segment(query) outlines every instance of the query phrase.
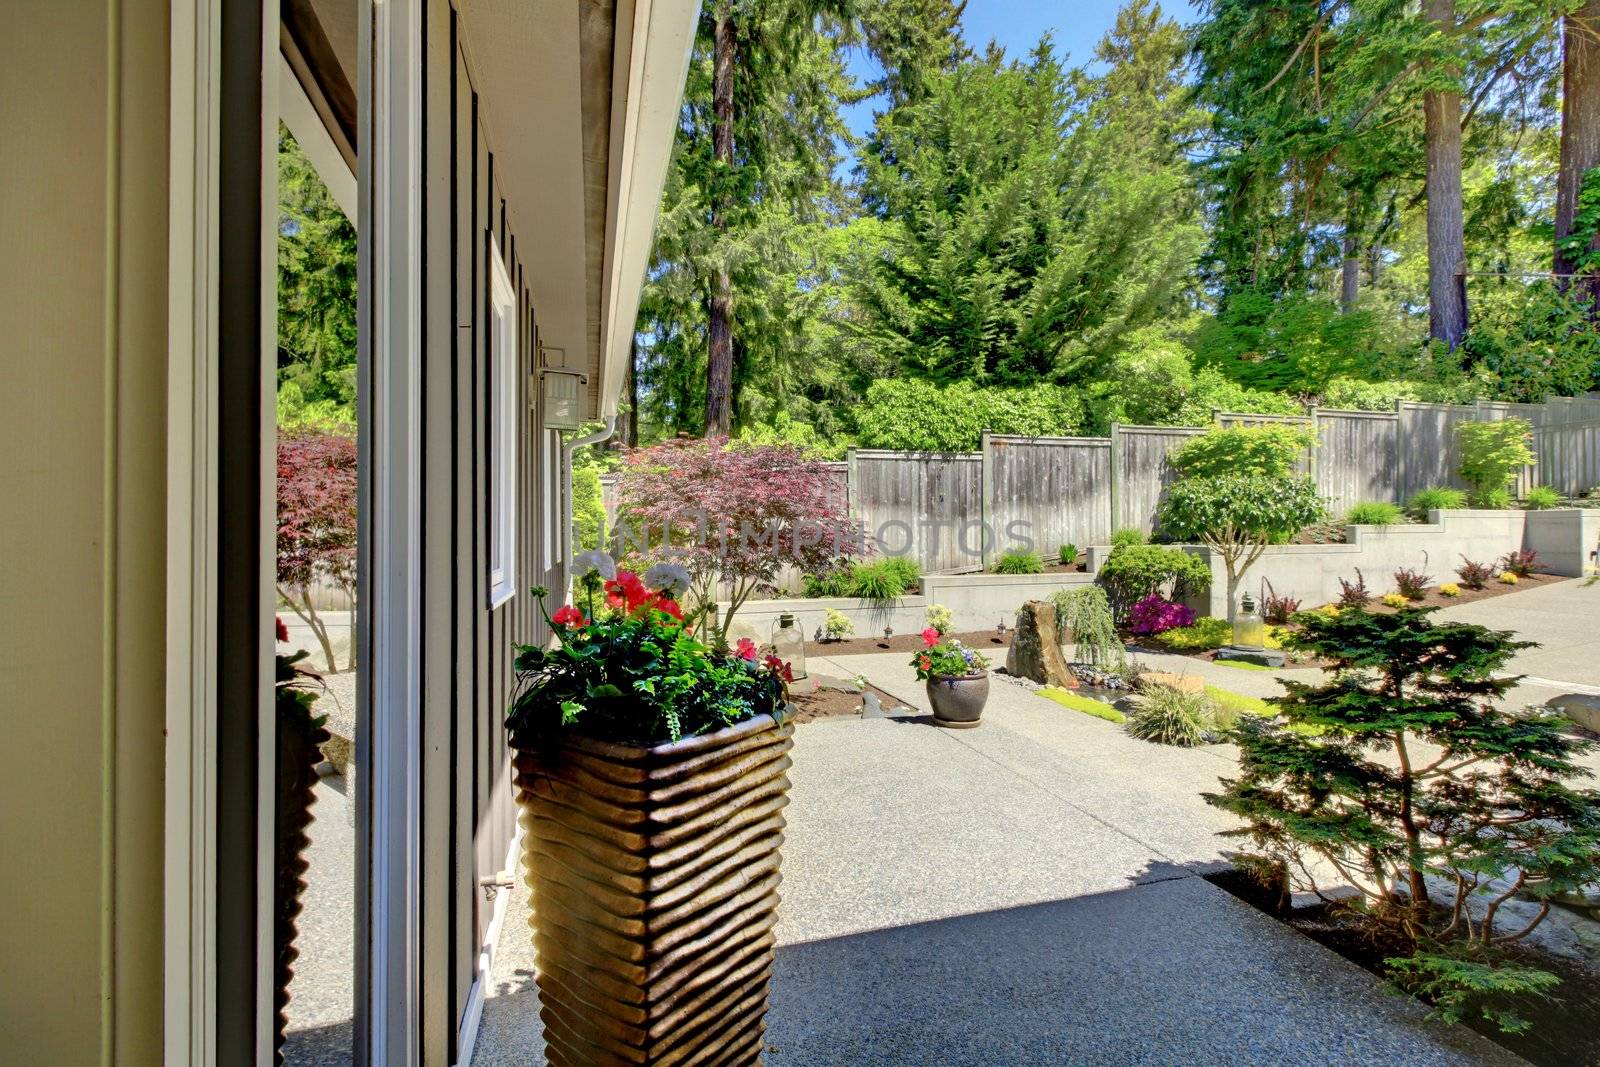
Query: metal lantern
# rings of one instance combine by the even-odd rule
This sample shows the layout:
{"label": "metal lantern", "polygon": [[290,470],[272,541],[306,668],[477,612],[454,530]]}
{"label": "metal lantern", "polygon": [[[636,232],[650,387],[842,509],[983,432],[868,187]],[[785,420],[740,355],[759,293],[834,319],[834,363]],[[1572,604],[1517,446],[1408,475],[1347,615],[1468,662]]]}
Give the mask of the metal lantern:
{"label": "metal lantern", "polygon": [[543,423],[546,429],[567,430],[576,430],[582,427],[584,411],[584,390],[588,382],[587,375],[578,370],[558,367],[547,367],[540,370],[543,394]]}
{"label": "metal lantern", "polygon": [[1252,597],[1247,592],[1243,598],[1233,623],[1233,646],[1240,649],[1251,650],[1260,650],[1265,648],[1265,626]]}
{"label": "metal lantern", "polygon": [[772,644],[775,656],[789,664],[793,678],[798,680],[806,678],[805,653],[803,635],[795,623],[795,616],[791,613],[785,612],[780,615],[772,636]]}

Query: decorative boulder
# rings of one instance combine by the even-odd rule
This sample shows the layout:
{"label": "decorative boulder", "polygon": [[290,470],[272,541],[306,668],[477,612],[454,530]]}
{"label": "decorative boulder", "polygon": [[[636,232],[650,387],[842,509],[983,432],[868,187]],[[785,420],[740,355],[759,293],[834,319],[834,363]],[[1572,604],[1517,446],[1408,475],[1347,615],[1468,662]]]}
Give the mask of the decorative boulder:
{"label": "decorative boulder", "polygon": [[1017,615],[1014,636],[1007,652],[1006,669],[1008,674],[1029,679],[1040,684],[1072,689],[1078,688],[1079,682],[1062,654],[1054,604],[1048,601],[1029,601],[1022,606]]}

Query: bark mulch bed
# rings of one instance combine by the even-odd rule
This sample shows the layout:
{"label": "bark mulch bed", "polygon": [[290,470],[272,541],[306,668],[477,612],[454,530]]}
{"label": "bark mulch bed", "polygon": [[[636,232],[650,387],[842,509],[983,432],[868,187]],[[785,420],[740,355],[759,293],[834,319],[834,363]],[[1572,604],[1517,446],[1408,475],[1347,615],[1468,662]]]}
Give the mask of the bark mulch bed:
{"label": "bark mulch bed", "polygon": [[[911,653],[925,648],[919,630],[907,633],[896,633],[887,640],[880,634],[875,637],[856,637],[838,641],[807,642],[807,655],[832,656],[895,652]],[[998,651],[1002,653],[1010,645],[1013,631],[1009,624],[1003,636],[995,630],[969,632],[950,635],[968,647],[985,652]]]}
{"label": "bark mulch bed", "polygon": [[864,686],[860,692],[845,692],[830,688],[811,688],[813,682],[823,680],[823,676],[812,675],[791,685],[790,702],[794,710],[794,722],[801,724],[832,717],[852,717],[860,715],[865,693],[875,694],[883,710],[902,706],[902,701],[871,685]]}
{"label": "bark mulch bed", "polygon": [[[1562,576],[1536,573],[1520,579],[1516,584],[1504,584],[1492,577],[1483,590],[1471,590],[1462,585],[1452,570],[1449,574],[1437,574],[1435,585],[1429,589],[1422,600],[1412,602],[1412,606],[1433,607],[1444,607],[1472,602],[1571,580]],[[1447,597],[1438,592],[1436,584],[1452,582],[1461,587],[1459,596]],[[1368,610],[1374,613],[1391,613],[1396,610],[1374,598],[1368,605]]]}
{"label": "bark mulch bed", "polygon": [[[1462,1024],[1539,1067],[1574,1067],[1598,1063],[1595,1035],[1600,1033],[1600,974],[1570,960],[1528,947],[1515,948],[1510,954],[1515,962],[1555,973],[1563,980],[1548,998],[1533,996],[1508,998],[1500,1004],[1531,1024],[1522,1034],[1508,1034],[1483,1018],[1463,1019]],[[1207,880],[1380,977],[1386,977],[1385,958],[1410,956],[1415,950],[1399,933],[1364,920],[1353,908],[1336,903],[1279,910],[1277,898],[1245,872],[1232,868],[1204,875]]]}

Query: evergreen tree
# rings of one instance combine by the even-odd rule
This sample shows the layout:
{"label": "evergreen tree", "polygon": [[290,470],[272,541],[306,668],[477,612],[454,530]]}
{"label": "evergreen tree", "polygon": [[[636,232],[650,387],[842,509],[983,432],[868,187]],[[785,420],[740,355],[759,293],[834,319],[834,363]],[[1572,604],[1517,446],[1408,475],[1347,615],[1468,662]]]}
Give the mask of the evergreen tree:
{"label": "evergreen tree", "polygon": [[1197,205],[1184,156],[1185,139],[1198,123],[1182,79],[1185,45],[1181,30],[1145,0],[1134,0],[1097,53],[1110,69],[1098,78],[1063,67],[1047,37],[1023,62],[1007,62],[999,51],[929,79],[927,94],[879,117],[872,151],[864,158],[866,200],[887,223],[887,252],[862,293],[874,342],[908,372],[933,381],[1013,384],[1084,379],[1114,351],[1120,338],[1168,311],[1180,298],[1202,238]]}

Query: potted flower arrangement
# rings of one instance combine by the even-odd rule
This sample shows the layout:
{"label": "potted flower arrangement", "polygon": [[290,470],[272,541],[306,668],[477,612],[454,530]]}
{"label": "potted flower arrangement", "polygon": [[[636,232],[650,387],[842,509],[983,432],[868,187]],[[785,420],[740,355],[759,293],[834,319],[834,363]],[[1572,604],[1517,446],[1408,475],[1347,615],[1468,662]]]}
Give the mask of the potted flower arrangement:
{"label": "potted flower arrangement", "polygon": [[981,713],[989,692],[988,661],[980,652],[964,646],[959,640],[941,636],[937,629],[931,626],[921,632],[925,647],[914,655],[911,662],[918,679],[924,680],[937,725],[952,728],[971,728],[979,725]]}
{"label": "potted flower arrangement", "polygon": [[770,976],[793,725],[784,721],[788,667],[744,638],[733,649],[708,647],[693,636],[675,599],[689,583],[683,568],[658,564],[640,576],[618,568],[603,552],[578,556],[579,600],[546,615],[556,639],[552,647],[519,646],[516,657],[519,685],[508,715],[523,842],[523,872],[532,895],[541,1015],[551,1063],[757,1063],[761,1054]]}

